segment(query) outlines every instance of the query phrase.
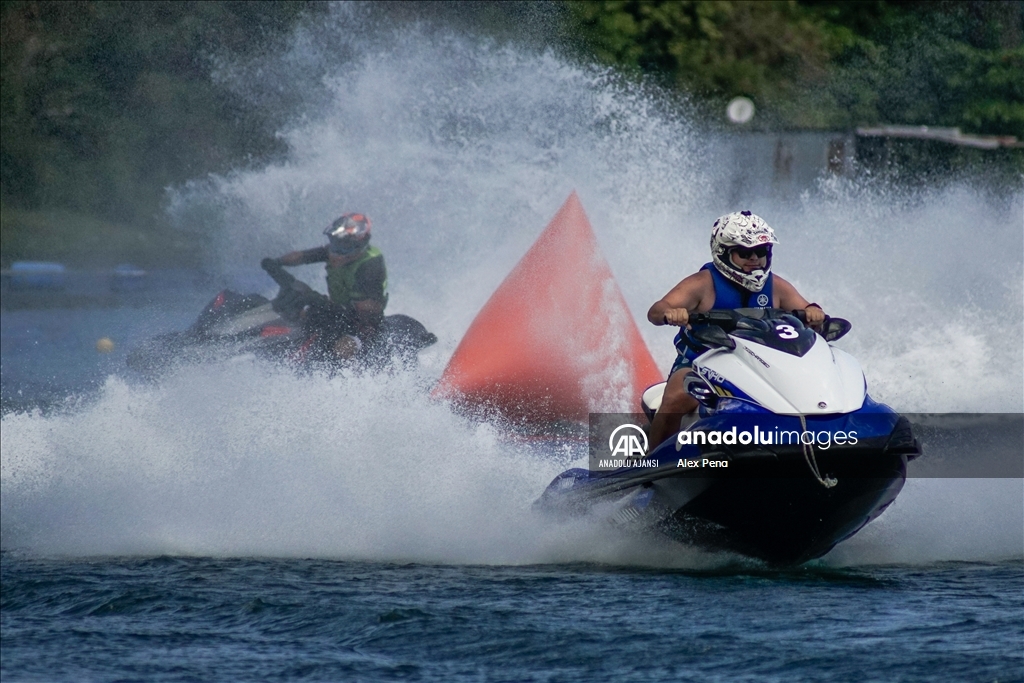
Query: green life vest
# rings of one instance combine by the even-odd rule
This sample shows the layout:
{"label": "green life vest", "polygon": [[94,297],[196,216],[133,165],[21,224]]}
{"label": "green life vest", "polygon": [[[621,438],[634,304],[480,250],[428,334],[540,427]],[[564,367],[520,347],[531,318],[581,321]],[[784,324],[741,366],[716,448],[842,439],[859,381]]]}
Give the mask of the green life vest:
{"label": "green life vest", "polygon": [[[328,263],[326,273],[329,297],[332,302],[351,309],[354,302],[369,299],[380,301],[386,306],[388,298],[386,268],[384,268],[382,252],[374,246],[369,246],[358,259],[344,265],[333,267]],[[375,258],[382,259],[381,266],[385,273],[384,279],[380,288],[373,291],[362,291],[357,288],[357,274],[360,268],[370,260]]]}

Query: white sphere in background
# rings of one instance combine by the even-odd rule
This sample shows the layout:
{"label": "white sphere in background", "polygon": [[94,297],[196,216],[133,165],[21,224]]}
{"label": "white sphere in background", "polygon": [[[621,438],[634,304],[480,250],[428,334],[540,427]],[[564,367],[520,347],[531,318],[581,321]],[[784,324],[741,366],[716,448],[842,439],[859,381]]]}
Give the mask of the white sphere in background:
{"label": "white sphere in background", "polygon": [[740,96],[731,100],[727,107],[727,116],[731,122],[738,124],[742,124],[751,120],[755,112],[755,108],[753,103],[749,98]]}

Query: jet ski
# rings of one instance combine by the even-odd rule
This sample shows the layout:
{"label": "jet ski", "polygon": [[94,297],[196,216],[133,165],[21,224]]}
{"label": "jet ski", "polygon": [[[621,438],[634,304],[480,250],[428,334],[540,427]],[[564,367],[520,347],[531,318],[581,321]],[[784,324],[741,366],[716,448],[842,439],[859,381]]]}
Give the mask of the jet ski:
{"label": "jet ski", "polygon": [[275,263],[268,260],[261,265],[281,288],[273,301],[259,294],[240,294],[229,289],[222,290],[205,306],[193,325],[187,329],[156,336],[131,351],[126,359],[128,367],[141,376],[152,379],[181,364],[218,361],[247,356],[285,362],[302,369],[375,368],[409,367],[415,364],[418,352],[436,342],[438,338],[415,319],[401,314],[385,316],[378,333],[371,338],[361,338],[345,312]]}
{"label": "jet ski", "polygon": [[[905,483],[907,463],[922,452],[906,418],[868,396],[864,373],[855,358],[830,344],[851,330],[849,321],[828,317],[817,332],[806,325],[801,313],[772,309],[737,309],[692,315],[688,343],[701,352],[685,382],[685,390],[699,402],[699,410],[679,433],[647,453],[638,424],[600,425],[592,414],[590,467],[572,469],[557,476],[534,505],[538,510],[557,515],[592,515],[620,527],[659,533],[686,544],[738,553],[776,565],[796,565],[822,556],[882,513],[895,499]],[[641,402],[647,422],[659,407],[666,383],[647,388]],[[618,440],[606,436],[618,430]]]}

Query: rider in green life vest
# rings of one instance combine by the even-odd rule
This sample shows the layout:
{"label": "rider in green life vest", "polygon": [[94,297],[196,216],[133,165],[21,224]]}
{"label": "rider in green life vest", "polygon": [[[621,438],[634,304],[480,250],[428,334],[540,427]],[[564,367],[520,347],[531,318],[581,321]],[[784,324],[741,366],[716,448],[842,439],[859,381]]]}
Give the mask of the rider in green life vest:
{"label": "rider in green life vest", "polygon": [[330,241],[328,245],[307,250],[291,252],[275,260],[280,264],[289,267],[326,261],[326,275],[330,301],[347,322],[352,331],[364,342],[373,338],[379,331],[387,301],[387,274],[383,256],[380,250],[370,245],[371,225],[369,218],[362,214],[344,214],[323,231]]}

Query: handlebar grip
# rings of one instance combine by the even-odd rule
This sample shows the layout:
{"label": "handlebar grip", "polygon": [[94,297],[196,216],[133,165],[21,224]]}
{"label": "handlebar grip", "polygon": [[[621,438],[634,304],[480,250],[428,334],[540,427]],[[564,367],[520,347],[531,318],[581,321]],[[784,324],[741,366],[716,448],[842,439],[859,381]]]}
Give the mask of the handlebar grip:
{"label": "handlebar grip", "polygon": [[277,259],[266,258],[261,261],[261,266],[275,282],[283,289],[289,288],[295,282],[296,278],[285,270],[283,266]]}
{"label": "handlebar grip", "polygon": [[724,309],[722,310],[714,310],[702,313],[695,313],[689,316],[688,324],[692,326],[697,325],[727,325],[734,320],[734,314],[733,310]]}
{"label": "handlebar grip", "polygon": [[692,326],[695,325],[704,325],[709,323],[709,318],[706,314],[702,313],[696,313],[689,316],[688,320],[688,324]]}

